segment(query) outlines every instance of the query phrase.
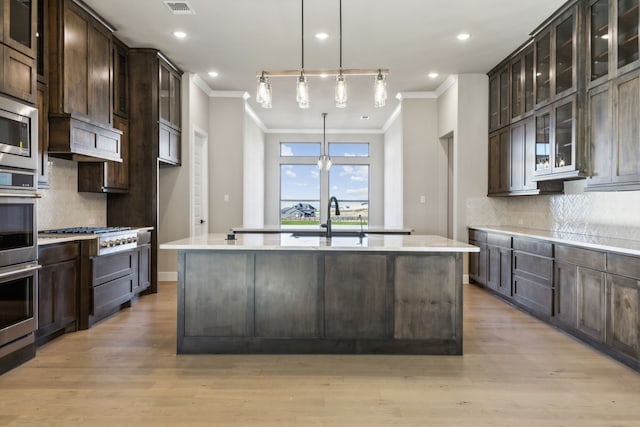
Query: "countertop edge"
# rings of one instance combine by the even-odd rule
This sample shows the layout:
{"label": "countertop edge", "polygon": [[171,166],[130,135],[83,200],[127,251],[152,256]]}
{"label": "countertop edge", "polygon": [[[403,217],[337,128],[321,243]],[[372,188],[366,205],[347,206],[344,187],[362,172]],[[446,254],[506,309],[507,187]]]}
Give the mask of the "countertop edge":
{"label": "countertop edge", "polygon": [[613,252],[622,254],[640,256],[640,241],[598,236],[561,232],[556,232],[548,230],[530,229],[522,227],[492,226],[469,226],[466,228],[475,230],[495,233],[506,234],[517,236],[541,239],[555,243],[577,246],[595,250]]}

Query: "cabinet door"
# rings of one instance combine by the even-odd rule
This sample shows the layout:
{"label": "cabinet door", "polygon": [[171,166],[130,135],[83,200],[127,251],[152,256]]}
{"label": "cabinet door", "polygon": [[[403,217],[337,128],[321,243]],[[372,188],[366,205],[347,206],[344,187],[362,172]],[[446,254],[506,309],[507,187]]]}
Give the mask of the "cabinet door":
{"label": "cabinet door", "polygon": [[512,297],[512,273],[511,268],[512,264],[511,260],[512,256],[512,250],[505,248],[500,248],[499,257],[500,255],[500,279],[498,285],[498,291],[502,294],[508,297]]}
{"label": "cabinet door", "polygon": [[129,151],[128,124],[128,120],[115,116],[113,121],[114,127],[122,132],[120,141],[122,162],[105,162],[106,174],[106,187],[117,192],[124,192],[128,190],[129,182]]}
{"label": "cabinet door", "polygon": [[524,189],[525,185],[524,181],[525,177],[525,127],[523,122],[519,122],[510,126],[510,149],[509,188],[510,191],[519,191]]}
{"label": "cabinet door", "polygon": [[489,130],[491,131],[495,130],[499,128],[500,121],[499,116],[500,113],[499,104],[500,106],[499,99],[500,94],[499,89],[499,77],[497,73],[496,75],[490,76],[489,81]]}
{"label": "cabinet door", "polygon": [[489,182],[488,188],[489,194],[508,193],[509,185],[509,166],[510,152],[509,154],[510,136],[509,129],[505,129],[493,134],[489,136]]}
{"label": "cabinet door", "polygon": [[181,79],[179,75],[175,73],[171,73],[170,98],[170,122],[175,129],[180,129],[181,123]]}
{"label": "cabinet door", "polygon": [[607,316],[606,343],[615,349],[635,359],[640,359],[640,283],[636,280],[612,274],[606,274],[607,300]]}
{"label": "cabinet door", "polygon": [[575,146],[575,105],[574,98],[572,97],[565,101],[555,104],[553,110],[553,129],[554,127],[552,152],[553,158],[552,173],[560,173],[575,170],[575,164],[576,155]]}
{"label": "cabinet door", "polygon": [[640,184],[640,123],[638,119],[640,115],[640,73],[635,72],[617,80],[614,85],[615,89],[613,102],[615,107],[614,116],[615,136],[613,150],[614,163],[613,168],[613,182],[619,184]]}
{"label": "cabinet door", "polygon": [[524,112],[528,112],[532,111],[535,105],[535,94],[534,85],[535,80],[534,55],[534,50],[532,46],[523,53],[524,61],[523,81],[524,99]]}
{"label": "cabinet door", "polygon": [[88,59],[89,63],[88,88],[88,117],[102,124],[112,125],[112,46],[111,35],[106,31],[91,23],[88,30]]}
{"label": "cabinet door", "polygon": [[511,103],[510,107],[512,119],[516,118],[523,114],[524,110],[523,87],[523,58],[520,56],[511,62]]}
{"label": "cabinet door", "polygon": [[72,260],[45,266],[39,271],[38,298],[38,330],[36,334],[40,338],[60,331],[76,321],[77,317],[76,303],[77,275],[77,265],[76,260]]}
{"label": "cabinet door", "polygon": [[171,124],[171,86],[172,82],[171,73],[168,67],[160,63],[159,70],[159,106],[160,120],[167,124]]}
{"label": "cabinet door", "polygon": [[567,16],[559,19],[560,22],[554,27],[554,67],[553,71],[554,91],[554,96],[561,96],[564,92],[569,92],[575,88],[576,72],[575,74],[576,52],[574,44],[576,41],[576,20],[573,12]]}
{"label": "cabinet door", "polygon": [[554,278],[555,292],[554,317],[558,322],[575,329],[577,325],[577,267],[573,264],[556,261],[554,265]]}
{"label": "cabinet door", "polygon": [[148,288],[150,284],[151,271],[150,267],[151,246],[148,244],[138,247],[138,280],[136,290],[136,294]]}
{"label": "cabinet door", "polygon": [[551,77],[551,35],[549,30],[535,40],[536,75],[536,104],[542,103],[550,99],[551,93],[551,85],[550,81]]}
{"label": "cabinet door", "polygon": [[589,6],[589,13],[587,13],[588,46],[587,51],[588,58],[587,62],[588,80],[592,86],[606,79],[609,74],[609,68],[610,64],[609,57],[609,53],[612,36],[609,24],[609,0],[591,0]]}
{"label": "cabinet door", "polygon": [[46,86],[38,82],[38,94],[37,98],[38,118],[38,188],[49,188],[48,177],[48,140],[49,136],[48,127],[48,90]]}
{"label": "cabinet door", "polygon": [[[345,254],[337,255],[325,254],[324,315],[325,336],[329,337],[358,338],[390,338],[393,333],[393,284],[387,274],[387,257],[383,255],[371,255]],[[355,278],[348,282],[344,282],[344,277]],[[400,274],[396,269],[396,278]]]}
{"label": "cabinet door", "polygon": [[577,267],[577,329],[599,342],[604,342],[605,336],[606,313],[605,288],[605,273],[588,268],[582,267]]}
{"label": "cabinet door", "polygon": [[113,46],[113,113],[126,118],[128,114],[128,57],[127,48],[120,43],[115,43],[114,41]]}
{"label": "cabinet door", "polygon": [[20,52],[7,47],[0,44],[0,63],[3,73],[0,77],[0,92],[2,92],[35,105],[37,101],[37,88],[36,84],[37,78],[37,72],[35,59]]}
{"label": "cabinet door", "polygon": [[541,175],[550,173],[551,166],[550,162],[551,144],[551,114],[549,109],[546,109],[535,115],[535,127],[536,131],[535,142],[535,175]]}
{"label": "cabinet door", "polygon": [[508,125],[510,121],[509,104],[510,75],[508,65],[506,66],[499,72],[499,89],[500,93],[499,97],[500,107],[500,127]]}
{"label": "cabinet door", "polygon": [[500,261],[500,248],[496,246],[489,245],[487,246],[488,260],[488,264],[486,286],[492,290],[497,291],[500,285],[500,274],[501,270]]}
{"label": "cabinet door", "polygon": [[616,9],[616,27],[615,48],[617,70],[618,76],[632,69],[637,67],[639,56],[639,46],[638,42],[639,28],[639,2],[636,0],[619,0],[614,2]]}
{"label": "cabinet door", "polygon": [[4,44],[32,58],[36,58],[36,39],[37,17],[37,9],[35,0],[4,0],[1,5],[3,9],[0,16],[3,21],[0,27],[2,35],[2,40]]}
{"label": "cabinet door", "polygon": [[612,107],[610,93],[610,84],[605,84],[588,91],[589,137],[589,151],[590,165],[589,176],[586,181],[586,187],[610,184],[612,180],[613,153],[612,138],[612,124],[611,115]]}

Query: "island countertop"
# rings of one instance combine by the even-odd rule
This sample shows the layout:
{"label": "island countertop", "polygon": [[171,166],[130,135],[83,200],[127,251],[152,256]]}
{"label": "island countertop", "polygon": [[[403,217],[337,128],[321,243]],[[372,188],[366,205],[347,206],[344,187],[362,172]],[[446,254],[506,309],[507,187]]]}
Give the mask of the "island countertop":
{"label": "island countertop", "polygon": [[292,234],[268,234],[245,234],[235,235],[235,240],[227,240],[227,234],[210,234],[190,237],[161,244],[159,249],[182,250],[269,250],[292,251],[360,251],[383,252],[417,252],[421,253],[434,252],[480,252],[478,247],[439,236],[433,235],[383,235],[371,234],[361,238],[357,237],[335,236],[329,239],[324,237],[306,236],[297,237]]}

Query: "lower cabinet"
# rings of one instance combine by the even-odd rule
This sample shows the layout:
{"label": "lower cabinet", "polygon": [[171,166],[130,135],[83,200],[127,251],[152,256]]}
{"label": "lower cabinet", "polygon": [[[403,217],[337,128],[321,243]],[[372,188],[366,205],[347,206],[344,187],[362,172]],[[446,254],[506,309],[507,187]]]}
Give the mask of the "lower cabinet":
{"label": "lower cabinet", "polygon": [[36,332],[36,343],[41,344],[65,332],[77,330],[77,322],[78,316],[77,305],[79,270],[79,259],[80,251],[78,242],[70,242],[43,246],[39,247],[39,261],[42,266],[38,274],[38,328]]}
{"label": "lower cabinet", "polygon": [[[486,260],[487,272],[485,286],[530,313],[558,327],[637,370],[640,370],[640,257],[546,241],[538,238],[500,233],[503,244],[489,231],[469,229],[469,242],[481,247],[481,252],[469,265],[469,276],[474,282],[479,275],[481,258]],[[506,261],[507,238],[512,238],[512,255],[510,264]],[[510,285],[513,291],[510,297],[506,291]],[[477,242],[482,236],[486,236],[486,242]]]}
{"label": "lower cabinet", "polygon": [[514,236],[513,241],[512,277],[513,297],[515,301],[530,311],[545,318],[552,315],[552,280],[553,276],[552,243],[538,241],[531,239]]}
{"label": "lower cabinet", "polygon": [[471,280],[474,283],[485,286],[487,278],[487,259],[488,253],[486,239],[487,241],[487,233],[483,231],[469,230],[469,244],[476,246],[480,248],[480,252],[469,253],[469,276]]}
{"label": "lower cabinet", "polygon": [[555,293],[554,306],[554,321],[562,326],[572,329],[588,338],[597,342],[605,342],[605,307],[605,253],[591,250],[556,244],[555,249],[554,278]]}
{"label": "lower cabinet", "polygon": [[89,326],[121,309],[122,305],[130,302],[137,281],[138,265],[138,249],[124,251],[92,258],[92,280],[90,289],[91,301],[91,309],[89,317]]}
{"label": "lower cabinet", "polygon": [[138,275],[133,291],[135,295],[149,288],[150,284],[151,272],[150,268],[151,246],[150,244],[139,245],[137,250],[138,260]]}

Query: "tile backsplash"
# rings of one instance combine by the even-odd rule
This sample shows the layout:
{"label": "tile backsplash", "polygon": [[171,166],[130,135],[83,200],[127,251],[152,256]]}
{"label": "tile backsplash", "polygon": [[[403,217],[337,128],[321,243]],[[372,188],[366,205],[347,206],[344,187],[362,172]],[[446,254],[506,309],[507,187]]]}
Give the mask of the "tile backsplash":
{"label": "tile backsplash", "polygon": [[491,198],[487,197],[467,199],[467,224],[472,225],[518,226],[536,229],[566,232],[636,240],[640,240],[640,191],[608,192],[584,192],[584,180],[565,182],[565,195],[541,196],[503,197]]}
{"label": "tile backsplash", "polygon": [[43,196],[38,202],[38,230],[79,226],[106,226],[106,195],[93,193],[78,193],[77,188],[77,162],[54,158],[50,158],[49,169],[49,188],[37,190]]}

